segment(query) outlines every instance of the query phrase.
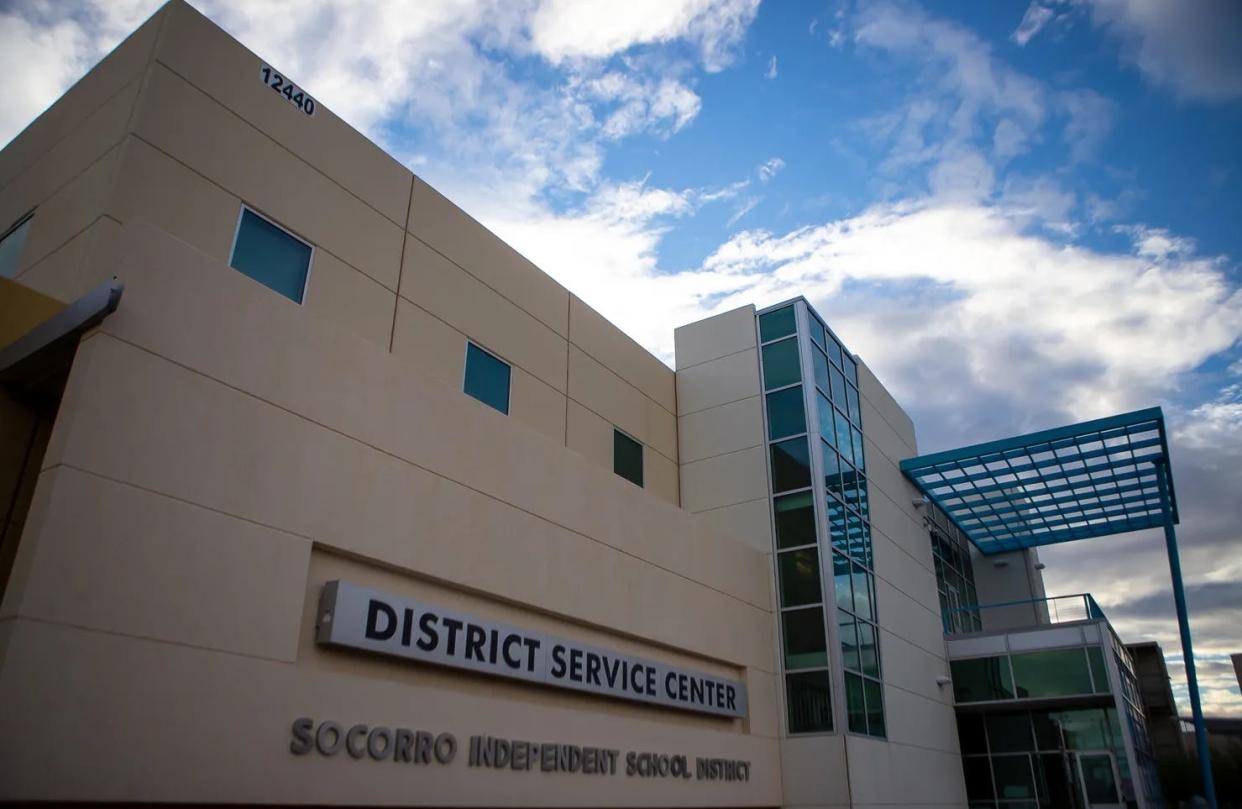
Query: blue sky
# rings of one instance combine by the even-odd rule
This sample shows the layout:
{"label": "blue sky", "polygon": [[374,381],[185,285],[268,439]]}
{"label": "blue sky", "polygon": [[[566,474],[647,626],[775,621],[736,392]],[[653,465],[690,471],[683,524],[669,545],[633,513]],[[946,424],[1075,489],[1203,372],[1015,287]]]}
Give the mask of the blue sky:
{"label": "blue sky", "polygon": [[[1242,648],[1242,272],[1242,6],[1233,0],[1038,0],[1031,2],[762,2],[755,0],[461,0],[402,4],[379,0],[194,0],[195,5],[671,364],[674,327],[745,303],[764,305],[802,293],[912,413],[922,450],[935,450],[1159,403],[1169,418],[1182,515],[1183,558],[1209,713],[1242,713],[1227,655]],[[12,86],[0,115],[0,143],[8,140],[156,8],[150,0],[49,3],[0,1],[0,69]],[[1158,639],[1176,664],[1178,647],[1161,536],[1143,533],[1046,550],[1050,593],[1094,592],[1126,639]]]}

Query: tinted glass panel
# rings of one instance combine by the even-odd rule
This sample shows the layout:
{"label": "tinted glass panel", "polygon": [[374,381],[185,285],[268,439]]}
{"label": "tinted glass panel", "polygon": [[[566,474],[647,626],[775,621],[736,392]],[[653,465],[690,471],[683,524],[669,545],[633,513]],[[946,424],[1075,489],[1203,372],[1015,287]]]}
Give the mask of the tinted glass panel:
{"label": "tinted glass panel", "polygon": [[1092,685],[1085,654],[1082,648],[1047,650],[1012,655],[1014,682],[1018,697],[1050,697],[1092,693]]}
{"label": "tinted glass panel", "polygon": [[998,799],[1026,799],[1035,797],[1034,786],[1030,757],[1026,755],[1016,756],[992,756],[992,764]]}
{"label": "tinted glass panel", "polygon": [[850,429],[847,420],[843,414],[839,411],[834,410],[834,420],[836,439],[835,443],[844,460],[848,463],[854,464],[852,449],[852,441]]}
{"label": "tinted glass panel", "polygon": [[832,555],[834,571],[835,595],[837,605],[841,608],[853,611],[853,602],[849,560],[835,551]]}
{"label": "tinted glass panel", "polygon": [[811,477],[806,437],[770,444],[773,489],[776,493],[810,486]]}
{"label": "tinted glass panel", "polygon": [[857,631],[857,622],[850,614],[843,611],[838,611],[838,628],[842,650],[843,667],[858,672],[861,668],[860,664]]}
{"label": "tinted glass panel", "polygon": [[845,519],[846,509],[836,498],[830,496],[826,498],[828,511],[830,535],[832,545],[835,550],[848,551],[848,544],[846,536],[846,523]]}
{"label": "tinted glass panel", "polygon": [[774,504],[778,549],[813,544],[816,540],[815,518],[813,504],[813,496],[811,492],[803,492],[774,498]]}
{"label": "tinted glass panel", "polygon": [[867,733],[865,700],[863,690],[863,682],[860,676],[846,672],[845,677],[848,720],[848,724],[850,732]]}
{"label": "tinted glass panel", "polygon": [[808,317],[811,340],[818,346],[823,348],[825,344],[825,330],[823,325],[813,316]]}
{"label": "tinted glass panel", "polygon": [[830,369],[831,393],[832,401],[843,410],[847,409],[847,404],[845,394],[845,382],[842,373],[835,368]]}
{"label": "tinted glass panel", "polygon": [[1029,716],[1025,711],[1015,713],[989,714],[986,718],[986,723],[990,748],[993,754],[1007,752],[1026,752],[1034,749],[1031,722]]}
{"label": "tinted glass panel", "polygon": [[249,210],[243,210],[230,265],[234,268],[262,284],[298,303],[302,302],[312,251],[310,246]]}
{"label": "tinted glass panel", "polygon": [[1032,720],[1035,736],[1037,749],[1044,750],[1059,750],[1062,746],[1059,726],[1053,717],[1046,712],[1037,711],[1032,713]]}
{"label": "tinted glass panel", "polygon": [[1090,646],[1086,649],[1094,684],[1094,689],[1096,693],[1106,693],[1109,691],[1108,676],[1101,647],[1095,646]]}
{"label": "tinted glass panel", "polygon": [[989,758],[983,757],[965,757],[962,759],[968,799],[975,800],[992,798],[994,795]]}
{"label": "tinted glass panel", "polygon": [[763,347],[763,369],[765,390],[770,390],[801,381],[797,343],[797,339],[789,339],[780,342],[771,344]]}
{"label": "tinted glass panel", "polygon": [[957,722],[959,738],[961,749],[964,754],[975,753],[987,753],[983,715],[975,713],[958,713],[957,715]]}
{"label": "tinted glass panel", "polygon": [[641,444],[618,430],[614,430],[614,470],[617,474],[639,486],[643,486],[643,448]]}
{"label": "tinted glass panel", "polygon": [[825,396],[816,392],[817,412],[820,433],[827,442],[835,446],[836,441],[835,428],[831,406]]}
{"label": "tinted glass panel", "polygon": [[823,611],[818,607],[782,612],[782,620],[784,628],[785,654],[785,668],[790,670],[819,667],[826,667],[828,660]]}
{"label": "tinted glass panel", "polygon": [[868,575],[858,563],[853,563],[852,568],[852,573],[854,597],[854,611],[856,615],[869,620],[874,618],[871,607],[869,588]]}
{"label": "tinted glass panel", "polygon": [[1107,716],[1103,709],[1082,709],[1054,713],[1053,717],[1060,723],[1067,748],[1076,750],[1108,749],[1110,739]]}
{"label": "tinted glass panel", "polygon": [[826,732],[832,730],[831,700],[828,671],[786,674],[786,693],[788,705],[788,724],[790,733]]}
{"label": "tinted glass panel", "polygon": [[828,361],[826,355],[820,351],[812,351],[812,358],[814,369],[815,382],[819,389],[826,392],[830,391],[828,377]]}
{"label": "tinted glass panel", "polygon": [[1009,699],[1013,697],[1012,682],[1006,657],[992,657],[967,660],[951,661],[951,669],[955,698],[959,702],[967,702],[1000,699]]}
{"label": "tinted glass panel", "polygon": [[838,454],[829,444],[821,441],[822,458],[825,480],[825,485],[828,491],[839,494],[841,490],[840,471],[840,462]]}
{"label": "tinted glass panel", "polygon": [[829,334],[827,341],[827,346],[826,346],[830,361],[838,367],[840,367],[842,359],[842,351],[840,346]]}
{"label": "tinted glass panel", "polygon": [[17,272],[19,259],[23,251],[33,219],[33,216],[27,216],[0,238],[0,277],[14,277]]}
{"label": "tinted glass panel", "polygon": [[858,626],[859,646],[859,653],[862,673],[872,677],[880,678],[879,656],[876,641],[876,629],[874,625],[864,622],[859,622]]}
{"label": "tinted glass panel", "polygon": [[1111,756],[1105,755],[1082,755],[1080,760],[1083,782],[1090,804],[1115,804],[1118,799]]}
{"label": "tinted glass panel", "polygon": [[464,392],[489,405],[503,413],[508,414],[510,381],[510,365],[472,344],[468,344],[465,372]]}
{"label": "tinted glass panel", "polygon": [[1043,804],[1050,807],[1074,807],[1080,800],[1078,794],[1077,775],[1070,772],[1071,759],[1058,754],[1035,756],[1037,784]]}
{"label": "tinted glass panel", "polygon": [[766,395],[769,432],[769,439],[773,440],[806,432],[805,410],[802,395],[802,387],[799,385]]}
{"label": "tinted glass panel", "polygon": [[818,559],[818,551],[813,548],[779,553],[779,562],[781,597],[781,607],[791,607],[820,602],[820,585]]}
{"label": "tinted glass panel", "polygon": [[851,420],[856,424],[861,424],[861,419],[858,394],[856,390],[853,386],[847,386],[847,396],[848,414]]}
{"label": "tinted glass panel", "polygon": [[759,316],[759,321],[761,342],[765,342],[788,335],[793,334],[796,329],[795,310],[792,305]]}
{"label": "tinted glass panel", "polygon": [[863,439],[863,435],[856,429],[852,429],[852,442],[855,464],[859,470],[865,469]]}
{"label": "tinted glass panel", "polygon": [[873,680],[864,680],[864,688],[867,714],[868,732],[871,736],[883,737],[887,734],[884,721],[882,690],[882,684]]}
{"label": "tinted glass panel", "polygon": [[854,360],[847,354],[843,352],[843,366],[845,371],[845,375],[848,380],[856,385],[858,384],[856,364]]}

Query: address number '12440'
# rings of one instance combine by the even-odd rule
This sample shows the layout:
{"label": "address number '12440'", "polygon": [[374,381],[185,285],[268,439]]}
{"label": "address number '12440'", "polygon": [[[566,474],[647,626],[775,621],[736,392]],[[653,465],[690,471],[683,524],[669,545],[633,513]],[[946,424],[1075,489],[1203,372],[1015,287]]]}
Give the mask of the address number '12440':
{"label": "address number '12440'", "polygon": [[260,69],[263,82],[274,91],[282,96],[309,116],[314,115],[316,104],[312,97],[276,71],[265,65]]}

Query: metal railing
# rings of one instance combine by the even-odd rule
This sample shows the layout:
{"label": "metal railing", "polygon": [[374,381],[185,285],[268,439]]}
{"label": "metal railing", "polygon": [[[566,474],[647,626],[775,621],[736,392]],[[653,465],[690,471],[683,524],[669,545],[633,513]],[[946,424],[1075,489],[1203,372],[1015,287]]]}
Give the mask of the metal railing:
{"label": "metal railing", "polygon": [[[962,607],[945,610],[942,615],[945,633],[951,635],[983,631],[984,611],[1008,608],[1012,612],[1024,607],[1029,608],[1031,612],[1030,626],[1036,626],[1095,620],[1107,620],[1106,616],[1090,593],[1075,594]],[[1015,629],[1019,626],[1008,625],[1006,629]]]}

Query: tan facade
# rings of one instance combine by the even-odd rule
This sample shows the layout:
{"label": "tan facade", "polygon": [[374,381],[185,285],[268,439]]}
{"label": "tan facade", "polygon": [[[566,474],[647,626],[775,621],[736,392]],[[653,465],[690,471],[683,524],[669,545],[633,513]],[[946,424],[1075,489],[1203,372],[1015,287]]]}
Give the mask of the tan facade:
{"label": "tan facade", "polygon": [[[121,308],[81,339],[41,462],[33,471],[0,609],[0,799],[524,806],[964,806],[951,694],[935,683],[947,670],[929,543],[896,462],[915,452],[911,421],[864,367],[859,380],[868,443],[889,739],[837,734],[789,738],[784,730],[767,464],[753,307],[678,329],[676,373],[321,105],[309,118],[259,81],[261,61],[184,3],[168,4],[0,153],[0,227],[36,211],[15,278],[24,318],[36,323],[114,275],[126,285]],[[318,594],[334,578],[747,685],[747,717],[723,719],[333,649],[315,644]],[[510,771],[467,767],[465,745],[472,734],[750,762],[748,781]],[[453,733],[462,745],[453,764],[418,767],[290,752],[290,724],[299,717]],[[243,205],[314,245],[303,305],[298,305],[228,266]],[[508,416],[461,393],[467,340],[512,365]],[[613,473],[614,429],[643,444],[643,488]],[[6,414],[5,452],[34,428]],[[0,349],[20,332],[9,322]]]}

